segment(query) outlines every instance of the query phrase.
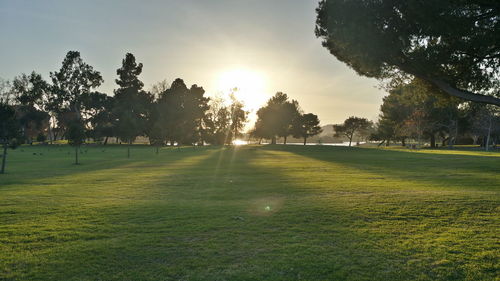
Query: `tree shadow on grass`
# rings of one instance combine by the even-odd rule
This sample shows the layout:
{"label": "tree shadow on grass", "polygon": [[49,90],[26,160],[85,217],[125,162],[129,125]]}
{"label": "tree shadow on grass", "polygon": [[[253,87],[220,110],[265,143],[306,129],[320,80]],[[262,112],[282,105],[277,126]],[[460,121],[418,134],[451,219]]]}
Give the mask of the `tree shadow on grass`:
{"label": "tree shadow on grass", "polygon": [[422,153],[418,153],[394,150],[317,146],[301,147],[285,146],[266,146],[261,149],[268,151],[283,151],[293,153],[300,156],[315,159],[329,163],[345,166],[372,173],[374,177],[366,179],[383,181],[390,178],[396,178],[410,182],[419,182],[432,184],[432,188],[464,188],[472,190],[497,191],[500,186],[500,157],[494,157],[476,156],[456,154]]}
{"label": "tree shadow on grass", "polygon": [[184,148],[180,149],[174,148],[164,148],[158,156],[154,152],[154,148],[142,146],[134,148],[130,159],[126,159],[126,147],[113,146],[109,147],[101,146],[89,147],[81,150],[81,165],[73,165],[73,149],[68,146],[55,147],[35,146],[17,150],[9,154],[8,172],[0,177],[0,188],[3,189],[11,185],[19,186],[24,189],[23,185],[38,185],[42,186],[47,185],[64,177],[75,176],[81,176],[98,171],[103,171],[114,168],[140,166],[150,162],[167,161],[175,161],[181,158],[197,154],[200,151],[213,148],[206,147],[194,149]]}

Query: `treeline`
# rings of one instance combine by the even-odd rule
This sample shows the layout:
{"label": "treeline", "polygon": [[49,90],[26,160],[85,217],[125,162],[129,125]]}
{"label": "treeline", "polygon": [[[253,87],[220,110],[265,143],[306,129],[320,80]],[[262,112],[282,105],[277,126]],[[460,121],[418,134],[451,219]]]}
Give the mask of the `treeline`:
{"label": "treeline", "polygon": [[[67,139],[69,144],[75,146],[77,153],[79,146],[89,139],[104,144],[111,138],[130,144],[139,136],[147,137],[151,145],[158,147],[165,145],[198,145],[211,144],[216,145],[231,144],[236,139],[242,136],[249,112],[244,110],[244,104],[236,98],[233,91],[228,101],[221,98],[208,98],[203,87],[196,85],[187,86],[180,77],[169,84],[164,81],[156,84],[148,91],[138,76],[142,73],[143,65],[137,62],[133,54],[127,53],[117,73],[116,87],[112,96],[96,90],[104,81],[102,75],[90,65],[83,61],[79,52],[70,50],[65,57],[59,70],[50,73],[50,83],[44,80],[41,74],[34,72],[17,76],[11,82],[0,80],[0,142],[3,146],[5,161],[7,148],[16,146],[23,143],[50,142],[60,139]],[[278,93],[258,113],[259,118],[251,135],[259,139],[272,139],[274,144],[277,136],[299,135],[305,142],[307,138],[320,132],[317,116],[313,114],[303,114],[296,101],[288,101],[286,94]]]}
{"label": "treeline", "polygon": [[499,107],[492,105],[481,104],[463,100],[447,95],[435,87],[417,79],[394,86],[389,89],[389,95],[384,98],[378,122],[375,124],[374,131],[371,135],[371,139],[381,141],[381,144],[388,145],[392,142],[397,142],[405,146],[408,140],[414,141],[418,144],[428,143],[430,147],[445,146],[452,147],[456,144],[479,144],[487,150],[493,145],[499,144],[500,138],[500,114]]}
{"label": "treeline", "polygon": [[144,84],[139,78],[143,67],[129,52],[122,61],[122,65],[117,71],[118,78],[115,80],[118,87],[111,96],[95,90],[104,82],[101,74],[82,60],[79,52],[71,51],[65,57],[59,70],[50,73],[51,83],[46,82],[39,73],[33,72],[29,75],[23,74],[14,78],[11,84],[3,83],[0,99],[4,113],[8,111],[17,122],[19,130],[12,130],[11,136],[7,136],[6,130],[2,130],[2,139],[21,143],[62,139],[67,139],[73,144],[79,145],[86,139],[92,139],[106,144],[110,137],[114,137],[126,143],[131,143],[139,136],[148,137],[153,145],[209,143],[218,144],[229,143],[241,134],[242,126],[247,120],[247,113],[243,109],[243,104],[234,98],[229,105],[216,104],[206,97],[204,89],[196,84],[188,87],[182,79],[177,79],[170,85],[164,82],[155,85],[151,91],[144,90]]}

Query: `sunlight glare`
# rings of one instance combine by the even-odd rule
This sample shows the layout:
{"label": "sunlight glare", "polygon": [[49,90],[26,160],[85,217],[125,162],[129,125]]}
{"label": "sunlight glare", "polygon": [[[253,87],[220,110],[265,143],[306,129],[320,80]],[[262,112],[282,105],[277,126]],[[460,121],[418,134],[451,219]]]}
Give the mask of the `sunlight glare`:
{"label": "sunlight glare", "polygon": [[237,146],[244,145],[248,144],[248,142],[244,140],[237,139],[232,142],[232,144]]}
{"label": "sunlight glare", "polygon": [[265,92],[266,84],[264,76],[260,73],[256,71],[240,68],[242,69],[232,69],[221,73],[218,78],[217,84],[218,90],[219,90],[225,93],[235,88],[239,89],[235,93],[235,97],[243,102],[247,110],[254,111],[264,104],[268,97]]}

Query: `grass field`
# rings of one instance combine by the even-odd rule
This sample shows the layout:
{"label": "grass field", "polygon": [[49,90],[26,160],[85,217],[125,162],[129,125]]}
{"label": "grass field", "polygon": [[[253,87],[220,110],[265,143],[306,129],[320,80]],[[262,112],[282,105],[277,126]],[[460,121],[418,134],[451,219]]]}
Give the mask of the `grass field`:
{"label": "grass field", "polygon": [[500,280],[500,153],[425,150],[418,152],[376,149],[315,146],[254,146],[231,148],[163,148],[157,156],[151,147],[133,147],[131,160],[126,158],[126,148],[117,146],[83,148],[79,165],[74,165],[70,147],[40,147],[20,147],[10,153],[6,175],[0,175],[0,280],[370,280]]}

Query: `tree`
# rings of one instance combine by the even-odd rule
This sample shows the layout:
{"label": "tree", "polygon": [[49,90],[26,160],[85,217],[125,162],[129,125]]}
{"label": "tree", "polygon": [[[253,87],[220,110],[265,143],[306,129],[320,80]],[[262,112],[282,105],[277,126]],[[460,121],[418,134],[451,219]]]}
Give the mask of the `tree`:
{"label": "tree", "polygon": [[272,144],[276,144],[276,138],[277,136],[285,138],[285,145],[286,143],[286,137],[291,134],[291,130],[294,119],[300,114],[298,104],[296,100],[289,101],[287,95],[281,92],[277,92],[274,96],[269,99],[266,105],[257,111],[257,120],[252,135],[258,138],[270,138]]}
{"label": "tree", "polygon": [[360,133],[364,130],[368,130],[369,128],[372,124],[370,121],[365,118],[361,118],[352,116],[345,120],[343,124],[339,124],[333,125],[335,136],[346,136],[349,140],[349,146],[351,146],[352,140],[356,133]]}
{"label": "tree", "polygon": [[147,124],[149,109],[152,101],[152,97],[142,89],[144,84],[140,81],[138,77],[142,72],[142,63],[137,64],[133,54],[127,53],[122,62],[122,67],[117,70],[117,74],[120,78],[115,80],[119,87],[115,92],[113,112],[116,117],[116,123],[115,132],[118,137],[129,144],[127,148],[127,157],[130,158],[130,147],[132,143],[138,136],[146,133]]}
{"label": "tree", "polygon": [[98,92],[84,93],[81,98],[82,102],[82,116],[84,116],[85,124],[88,134],[88,136],[100,141],[104,138],[104,145],[107,144],[108,138],[114,135],[115,120],[115,116],[113,112],[114,102],[114,98],[103,93]]}
{"label": "tree", "polygon": [[242,135],[242,131],[247,121],[248,112],[243,109],[245,105],[241,101],[237,100],[233,93],[230,96],[231,100],[230,111],[230,136],[226,143],[230,144],[236,139]]}
{"label": "tree", "polygon": [[75,165],[79,165],[79,157],[78,159],[79,150],[80,146],[84,143],[86,136],[85,131],[85,127],[82,121],[78,119],[74,119],[69,125],[68,127],[67,134],[68,143],[69,145],[74,147],[75,149]]}
{"label": "tree", "polygon": [[22,105],[35,108],[39,110],[45,111],[47,106],[48,100],[49,84],[43,79],[41,75],[33,71],[30,75],[22,74],[19,76],[15,77],[12,83],[12,92],[17,102]]}
{"label": "tree", "polygon": [[[91,66],[83,61],[79,51],[69,51],[63,61],[59,71],[51,72],[50,75],[52,82],[52,87],[50,88],[47,108],[50,113],[51,117],[54,121],[51,120],[49,129],[54,135],[55,140],[58,131],[64,132],[75,119],[81,120],[85,117],[81,115],[82,97],[101,85],[104,81],[100,73]],[[57,123],[58,129],[55,128],[55,123]]]}
{"label": "tree", "polygon": [[173,143],[191,145],[201,141],[203,129],[203,120],[208,109],[209,98],[204,96],[205,92],[203,88],[195,84],[188,88],[182,79],[178,78],[172,82],[170,88],[161,93],[157,103],[165,130],[167,138],[171,145],[175,144]]}
{"label": "tree", "polygon": [[11,104],[13,98],[11,90],[11,85],[10,81],[4,79],[0,77],[0,104]]}
{"label": "tree", "polygon": [[355,1],[333,0],[322,0],[317,8],[316,35],[323,40],[323,45],[338,59],[352,68],[360,75],[382,79],[396,79],[410,75],[421,79],[452,96],[476,102],[500,105],[500,53],[498,33],[500,29],[500,5],[499,1],[469,0],[457,1],[453,0],[431,1],[409,0],[405,1],[383,0],[378,1],[366,0]]}
{"label": "tree", "polygon": [[152,85],[149,91],[152,96],[155,100],[157,100],[161,97],[159,96],[168,89],[169,89],[170,85],[166,79],[163,80],[158,82]]}
{"label": "tree", "polygon": [[213,145],[222,145],[226,143],[231,131],[231,127],[230,129],[232,115],[230,109],[225,104],[224,100],[220,97],[210,98],[209,109],[205,115],[203,119],[202,134],[202,139],[207,142]]}
{"label": "tree", "polygon": [[33,71],[30,75],[22,74],[14,78],[11,91],[15,101],[17,114],[20,122],[25,139],[29,140],[30,144],[38,135],[47,133],[47,129],[49,128],[50,116],[48,112],[48,100],[49,84],[43,79],[41,75]]}
{"label": "tree", "polygon": [[485,150],[489,151],[492,136],[500,134],[500,111],[496,108],[489,106],[481,106],[474,116],[472,120],[472,131],[482,136]]}
{"label": "tree", "polygon": [[84,62],[78,51],[69,51],[63,61],[60,70],[55,72],[50,73],[53,85],[50,100],[52,109],[57,112],[61,112],[64,108],[75,113],[78,119],[82,119],[81,112],[81,98],[83,94],[90,93],[92,89],[94,89],[100,86],[104,81],[101,76],[100,72],[94,70],[93,67]]}
{"label": "tree", "polygon": [[323,131],[319,125],[320,122],[317,115],[310,113],[307,114],[303,114],[296,118],[294,122],[292,131],[293,133],[293,137],[299,138],[303,138],[304,142],[306,146],[307,138],[313,136],[320,134]]}
{"label": "tree", "polygon": [[288,136],[293,134],[293,125],[296,119],[300,118],[301,114],[301,110],[296,100],[291,100],[290,102],[286,102],[283,106],[281,110],[282,110],[282,117],[283,127],[280,131],[279,129],[278,135],[279,137],[283,137],[284,141],[284,145],[285,143],[286,145]]}
{"label": "tree", "polygon": [[0,171],[2,175],[5,171],[6,162],[7,158],[7,148],[14,148],[19,144],[18,139],[20,135],[20,129],[14,108],[14,107],[3,102],[0,102],[0,143],[3,149],[2,160]]}

